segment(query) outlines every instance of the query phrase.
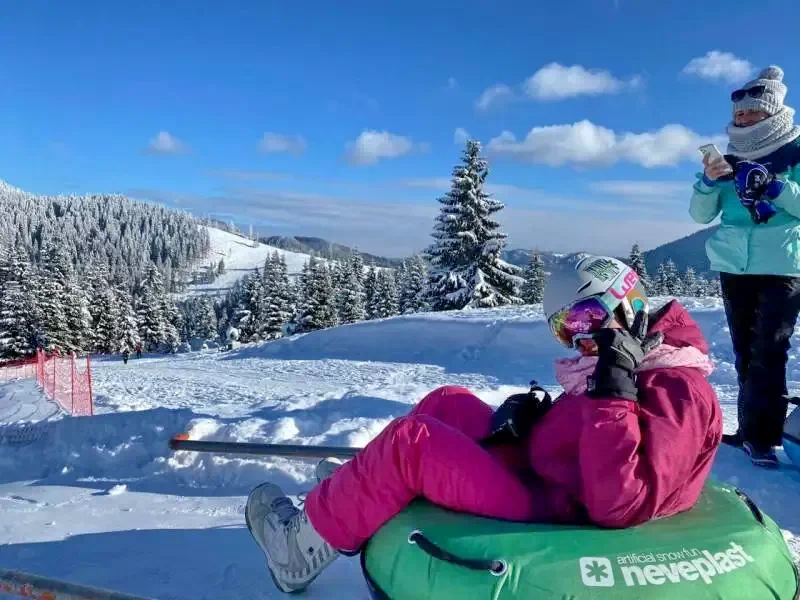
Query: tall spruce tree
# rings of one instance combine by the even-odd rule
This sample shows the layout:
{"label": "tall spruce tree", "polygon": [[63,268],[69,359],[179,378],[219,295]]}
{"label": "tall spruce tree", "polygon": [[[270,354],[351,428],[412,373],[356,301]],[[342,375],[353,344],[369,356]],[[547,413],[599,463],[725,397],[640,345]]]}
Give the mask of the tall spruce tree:
{"label": "tall spruce tree", "polygon": [[147,350],[154,350],[167,342],[167,319],[164,312],[165,302],[165,295],[163,282],[161,274],[155,264],[151,262],[148,267],[144,279],[141,283],[136,301],[136,313],[139,330],[140,339]]}
{"label": "tall spruce tree", "polygon": [[344,324],[354,323],[366,319],[366,311],[364,302],[365,296],[362,283],[363,279],[363,261],[358,253],[353,253],[347,263],[345,273],[345,279],[342,286],[339,291],[340,305],[340,322]]}
{"label": "tall spruce tree", "polygon": [[415,255],[407,262],[406,275],[405,279],[401,283],[399,293],[400,297],[399,304],[399,309],[401,314],[415,313],[425,309],[426,284],[427,274],[425,264],[420,255]]}
{"label": "tall spruce tree", "polygon": [[397,289],[395,281],[394,272],[390,269],[382,269],[377,273],[376,280],[376,288],[372,299],[373,303],[369,310],[375,319],[386,318],[398,314],[398,306]]}
{"label": "tall spruce tree", "polygon": [[338,322],[335,297],[329,269],[324,263],[318,262],[312,266],[305,286],[306,292],[300,317],[298,321],[298,330],[302,332],[312,331],[336,326]]}
{"label": "tall spruce tree", "polygon": [[433,231],[434,242],[427,251],[431,263],[430,286],[431,303],[434,310],[460,309],[467,307],[490,307],[522,303],[518,288],[522,283],[520,269],[502,260],[501,253],[505,246],[506,235],[500,231],[500,225],[493,217],[505,206],[483,190],[488,172],[487,163],[480,155],[480,143],[473,140],[467,140],[461,163],[453,169],[451,191],[439,198],[440,210]]}
{"label": "tall spruce tree", "polygon": [[545,277],[544,263],[539,253],[535,252],[532,256],[524,272],[524,282],[521,293],[523,301],[528,304],[536,304],[542,302],[546,280]]}
{"label": "tall spruce tree", "polygon": [[19,359],[31,354],[35,351],[34,325],[31,321],[33,314],[33,303],[35,299],[28,295],[29,290],[26,285],[30,278],[31,267],[27,257],[16,248],[7,251],[0,260],[0,358],[7,359]]}
{"label": "tall spruce tree", "polygon": [[693,267],[689,266],[686,269],[683,279],[682,285],[683,289],[683,294],[689,296],[699,296],[697,288],[697,278],[696,273]]}
{"label": "tall spruce tree", "polygon": [[665,280],[665,294],[673,296],[680,296],[683,292],[683,283],[679,273],[677,267],[672,259],[668,259],[665,264],[664,270]]}
{"label": "tall spruce tree", "polygon": [[378,272],[374,264],[371,264],[364,278],[364,299],[366,316],[367,320],[377,318],[373,312],[375,304],[375,297],[378,279],[377,274]]}
{"label": "tall spruce tree", "polygon": [[652,293],[652,283],[648,274],[644,257],[637,242],[631,248],[629,259],[629,265],[638,275],[641,282],[644,287],[646,292]]}
{"label": "tall spruce tree", "polygon": [[141,343],[136,315],[134,310],[132,297],[124,287],[119,287],[114,290],[117,302],[118,312],[118,320],[116,330],[118,336],[117,343],[117,349],[121,352],[134,352]]}
{"label": "tall spruce tree", "polygon": [[62,239],[50,240],[45,249],[39,281],[41,288],[37,297],[37,302],[40,306],[41,329],[45,339],[45,350],[55,352],[66,353],[76,349],[72,343],[72,336],[67,319],[67,306],[73,304],[73,300],[69,298],[68,283],[73,274],[72,266],[65,252]]}

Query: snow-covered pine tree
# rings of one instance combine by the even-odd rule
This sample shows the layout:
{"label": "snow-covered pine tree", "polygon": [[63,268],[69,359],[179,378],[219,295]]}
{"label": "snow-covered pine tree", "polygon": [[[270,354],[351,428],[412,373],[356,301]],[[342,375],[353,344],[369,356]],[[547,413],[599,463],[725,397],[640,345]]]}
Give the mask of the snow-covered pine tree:
{"label": "snow-covered pine tree", "polygon": [[398,314],[399,308],[398,309],[397,289],[393,270],[389,269],[382,269],[377,274],[376,286],[372,306],[367,308],[375,319],[386,318]]}
{"label": "snow-covered pine tree", "polygon": [[62,240],[51,240],[45,249],[40,272],[40,281],[41,289],[37,301],[40,307],[41,328],[45,341],[45,349],[50,352],[66,353],[75,349],[72,344],[72,334],[67,323],[66,312],[66,305],[75,303],[72,299],[68,297],[67,283],[72,274],[72,266],[64,250]]}
{"label": "snow-covered pine tree", "polygon": [[696,297],[708,297],[708,282],[706,278],[701,275],[696,277],[695,292]]}
{"label": "snow-covered pine tree", "polygon": [[631,249],[628,262],[630,266],[638,275],[647,293],[652,293],[652,283],[648,274],[644,257],[641,251],[638,243],[634,243]]}
{"label": "snow-covered pine tree", "polygon": [[318,262],[311,268],[306,286],[306,293],[300,318],[298,322],[298,331],[303,332],[316,330],[336,326],[338,323],[335,297],[329,270],[324,263]]}
{"label": "snow-covered pine tree", "polygon": [[89,310],[89,296],[87,292],[85,282],[79,282],[74,272],[65,283],[65,301],[64,306],[67,325],[70,332],[70,343],[74,350],[90,350],[93,342],[93,336],[92,317]]}
{"label": "snow-covered pine tree", "polygon": [[217,320],[212,300],[209,296],[204,296],[199,299],[195,319],[193,334],[198,338],[205,341],[216,339],[218,337],[217,324]]}
{"label": "snow-covered pine tree", "polygon": [[285,325],[289,322],[291,315],[287,289],[289,285],[285,262],[276,251],[266,259],[263,278],[264,292],[264,339],[276,339],[282,336]]}
{"label": "snow-covered pine tree", "polygon": [[662,295],[666,295],[667,283],[667,277],[666,266],[664,262],[659,264],[656,277],[651,283],[651,294],[660,296]]}
{"label": "snow-covered pine tree", "polygon": [[413,255],[407,263],[407,272],[405,281],[400,290],[400,298],[399,309],[401,314],[405,314],[419,312],[425,310],[426,290],[426,284],[427,276],[425,264],[420,255]]}
{"label": "snow-covered pine tree", "polygon": [[330,274],[336,302],[337,316],[339,322],[343,322],[343,318],[345,310],[345,292],[344,288],[347,283],[348,278],[346,268],[344,263],[337,261],[329,263]]}
{"label": "snow-covered pine tree", "polygon": [[94,342],[93,351],[101,353],[111,353],[119,351],[121,332],[120,326],[121,316],[121,308],[117,295],[112,287],[108,286],[104,289],[99,290],[97,295],[94,299],[93,305],[98,312],[98,319],[95,325],[93,338]]}
{"label": "snow-covered pine tree", "polygon": [[118,320],[116,328],[118,337],[116,346],[119,351],[133,353],[141,342],[137,320],[133,305],[133,300],[128,292],[125,288],[119,287],[114,289],[117,302],[118,312]]}
{"label": "snow-covered pine tree", "polygon": [[535,252],[532,256],[523,274],[524,280],[521,293],[523,301],[527,304],[536,304],[542,302],[546,280],[545,276],[544,263],[539,253]]}
{"label": "snow-covered pine tree", "polygon": [[375,314],[372,312],[375,305],[375,297],[378,279],[377,274],[378,272],[374,264],[371,264],[368,269],[364,278],[364,282],[363,286],[365,310],[367,319],[372,319],[376,318]]}
{"label": "snow-covered pine tree", "polygon": [[676,266],[672,259],[668,259],[665,264],[664,272],[665,276],[665,295],[678,296],[683,293],[683,286],[680,275]]}
{"label": "snow-covered pine tree", "polygon": [[15,248],[7,251],[0,262],[0,277],[3,281],[0,285],[0,358],[7,359],[16,359],[25,357],[33,353],[35,349],[33,337],[33,327],[30,321],[32,316],[33,298],[29,297],[26,283],[29,279],[31,268],[27,258],[22,252]]}
{"label": "snow-covered pine tree", "polygon": [[433,310],[461,309],[467,307],[489,307],[522,303],[518,290],[522,282],[519,268],[503,261],[500,257],[505,244],[506,235],[500,231],[500,224],[492,217],[505,206],[485,192],[484,186],[488,171],[486,161],[480,157],[480,142],[467,140],[461,164],[453,169],[451,191],[438,199],[441,205],[432,236],[436,241],[426,250],[431,262],[430,291]]}
{"label": "snow-covered pine tree", "polygon": [[165,348],[167,352],[176,352],[180,345],[181,341],[180,332],[183,327],[182,320],[182,313],[175,304],[165,295],[163,301],[163,313],[165,316]]}
{"label": "snow-covered pine tree", "polygon": [[693,267],[687,266],[682,283],[682,290],[684,295],[691,296],[699,296],[697,289],[697,278],[696,273]]}
{"label": "snow-covered pine tree", "polygon": [[722,297],[722,292],[720,278],[717,276],[711,276],[708,281],[707,289],[707,293],[709,297],[715,297],[717,298]]}
{"label": "snow-covered pine tree", "polygon": [[242,301],[243,306],[240,312],[240,318],[237,326],[240,330],[241,340],[245,342],[256,341],[262,338],[264,330],[265,303],[263,279],[261,273],[256,269],[245,279],[244,294]]}
{"label": "snow-covered pine tree", "polygon": [[340,322],[344,324],[354,323],[366,319],[366,312],[364,301],[365,296],[362,283],[363,277],[363,262],[358,254],[354,253],[346,263],[345,278],[339,293],[341,310],[340,315]]}
{"label": "snow-covered pine tree", "polygon": [[140,338],[146,350],[155,350],[162,344],[166,343],[167,319],[164,313],[164,302],[165,294],[161,274],[155,264],[151,262],[148,267],[144,279],[141,284],[136,300],[135,307]]}

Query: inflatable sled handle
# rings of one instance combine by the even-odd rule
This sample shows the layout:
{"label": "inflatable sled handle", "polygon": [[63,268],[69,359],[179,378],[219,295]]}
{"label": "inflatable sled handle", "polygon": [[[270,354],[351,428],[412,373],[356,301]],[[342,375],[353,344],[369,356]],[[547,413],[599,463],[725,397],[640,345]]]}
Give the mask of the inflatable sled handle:
{"label": "inflatable sled handle", "polygon": [[408,537],[408,543],[417,546],[426,553],[434,558],[459,565],[474,570],[488,570],[494,576],[502,576],[507,570],[507,563],[503,560],[493,560],[465,559],[454,555],[445,550],[426,538],[420,530],[413,530]]}

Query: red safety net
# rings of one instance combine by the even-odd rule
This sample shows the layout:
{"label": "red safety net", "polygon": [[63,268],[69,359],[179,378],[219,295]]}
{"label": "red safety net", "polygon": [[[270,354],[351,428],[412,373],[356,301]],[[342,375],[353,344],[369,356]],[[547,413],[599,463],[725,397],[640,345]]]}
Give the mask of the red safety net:
{"label": "red safety net", "polygon": [[93,401],[90,357],[76,358],[74,354],[63,356],[56,354],[48,355],[39,349],[35,358],[4,363],[0,364],[0,382],[26,378],[36,378],[44,393],[72,416],[91,416],[93,412]]}

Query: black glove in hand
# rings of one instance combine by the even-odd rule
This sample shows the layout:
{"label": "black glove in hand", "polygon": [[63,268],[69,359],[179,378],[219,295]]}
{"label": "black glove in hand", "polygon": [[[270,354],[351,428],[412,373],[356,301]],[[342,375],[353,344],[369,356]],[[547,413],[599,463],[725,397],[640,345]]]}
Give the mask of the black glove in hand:
{"label": "black glove in hand", "polygon": [[510,396],[504,402],[495,412],[492,418],[492,430],[489,439],[499,443],[504,442],[508,443],[527,437],[535,422],[543,416],[552,406],[552,399],[548,392],[539,386],[533,380],[529,392]]}
{"label": "black glove in hand", "polygon": [[646,355],[663,342],[663,333],[659,332],[647,336],[648,314],[643,310],[636,315],[630,332],[622,329],[602,329],[593,334],[592,338],[598,346],[598,361],[593,375],[589,377],[587,394],[591,397],[619,397],[634,401],[638,398],[635,377],[635,372]]}

